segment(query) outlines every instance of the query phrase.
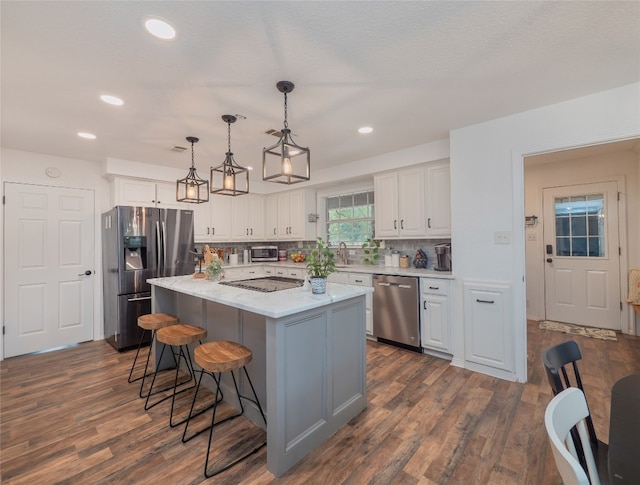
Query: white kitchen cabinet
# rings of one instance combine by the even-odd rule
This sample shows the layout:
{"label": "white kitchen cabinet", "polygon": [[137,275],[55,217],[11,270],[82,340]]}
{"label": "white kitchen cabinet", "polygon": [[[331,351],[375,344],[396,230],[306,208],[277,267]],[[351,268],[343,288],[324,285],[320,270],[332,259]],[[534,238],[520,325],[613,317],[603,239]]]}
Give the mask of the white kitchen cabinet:
{"label": "white kitchen cabinet", "polygon": [[450,169],[448,161],[447,162],[431,163],[426,166],[426,215],[427,219],[426,236],[436,238],[451,237],[450,194]]}
{"label": "white kitchen cabinet", "polygon": [[288,268],[287,276],[291,278],[301,279],[305,279],[307,275],[307,273],[305,267],[301,267],[299,268]]}
{"label": "white kitchen cabinet", "polygon": [[[328,283],[332,283],[349,284],[361,286],[372,287],[372,274],[362,273],[334,272],[329,275],[327,279]],[[369,336],[373,334],[373,293],[368,293],[365,298],[366,332]]]}
{"label": "white kitchen cabinet", "polygon": [[315,213],[315,191],[308,189],[301,189],[299,190],[291,191],[275,194],[275,204],[272,200],[268,202],[270,210],[266,236],[269,241],[274,239],[272,232],[273,218],[272,210],[276,206],[276,240],[314,240],[316,236],[316,224],[308,221],[308,213]]}
{"label": "white kitchen cabinet", "polygon": [[265,222],[264,218],[265,214],[264,196],[256,194],[246,194],[248,195],[237,196],[232,198],[232,241],[245,240],[253,241],[265,239]]}
{"label": "white kitchen cabinet", "polygon": [[[366,333],[369,335],[373,335],[373,293],[367,293],[365,297],[365,301]],[[348,279],[347,280],[348,284],[361,286],[372,287],[372,274],[352,273],[347,274]]]}
{"label": "white kitchen cabinet", "polygon": [[228,196],[211,194],[209,203],[197,204],[192,204],[194,215],[194,238],[195,242],[225,242],[232,241],[231,223],[232,221],[232,197]]}
{"label": "white kitchen cabinet", "polygon": [[375,208],[375,237],[380,238],[412,238],[425,237],[426,233],[425,200],[425,169],[424,165],[374,176]]}
{"label": "white kitchen cabinet", "polygon": [[124,178],[116,177],[114,180],[114,205],[167,208],[184,209],[192,209],[192,205],[176,201],[176,187],[175,183]]}
{"label": "white kitchen cabinet", "polygon": [[515,364],[513,333],[511,284],[507,283],[501,283],[474,281],[465,281],[463,285],[465,330],[465,360],[468,362],[513,373]]}
{"label": "white kitchen cabinet", "polygon": [[420,320],[421,326],[421,342],[423,349],[432,350],[452,354],[451,326],[451,284],[450,280],[433,278],[420,278],[421,304],[421,316]]}
{"label": "white kitchen cabinet", "polygon": [[278,240],[278,194],[271,194],[266,197],[265,204],[266,208],[265,221],[265,239],[269,241]]}
{"label": "white kitchen cabinet", "polygon": [[252,278],[257,278],[265,275],[264,268],[260,265],[253,265],[246,267],[225,265],[225,279],[232,280],[236,280]]}

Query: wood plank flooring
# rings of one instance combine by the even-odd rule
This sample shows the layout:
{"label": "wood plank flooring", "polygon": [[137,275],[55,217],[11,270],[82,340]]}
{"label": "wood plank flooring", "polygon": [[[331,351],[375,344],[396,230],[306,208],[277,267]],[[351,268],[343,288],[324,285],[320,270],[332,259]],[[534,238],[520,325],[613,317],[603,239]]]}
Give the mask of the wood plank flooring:
{"label": "wood plank flooring", "polygon": [[[542,349],[574,337],[584,354],[580,366],[598,437],[607,443],[610,389],[618,378],[640,370],[640,338],[620,335],[617,343],[537,329],[537,322],[528,322],[528,383],[519,385],[448,365],[447,361],[369,342],[367,343],[369,407],[279,479],[266,470],[266,448],[239,465],[210,480],[204,480],[203,469],[206,433],[185,444],[181,442],[182,428],[168,427],[169,401],[144,412],[137,385],[126,383],[133,352],[117,353],[104,341],[87,343],[61,350],[6,359],[0,365],[0,481],[4,484],[98,484],[115,483],[140,484],[321,484],[560,484],[543,426],[544,410],[551,396],[539,359]],[[231,438],[259,433],[256,427],[240,417],[219,433],[228,439],[218,442],[218,451],[227,449]],[[179,412],[186,412],[187,396],[179,401]]]}

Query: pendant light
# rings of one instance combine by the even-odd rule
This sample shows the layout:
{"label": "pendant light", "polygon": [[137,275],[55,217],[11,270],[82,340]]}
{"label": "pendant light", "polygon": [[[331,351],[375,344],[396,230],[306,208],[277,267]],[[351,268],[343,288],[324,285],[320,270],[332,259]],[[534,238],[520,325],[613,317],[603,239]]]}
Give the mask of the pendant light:
{"label": "pendant light", "polygon": [[189,136],[185,139],[191,143],[191,167],[187,176],[183,179],[177,180],[176,189],[176,200],[179,202],[194,203],[198,204],[208,202],[209,200],[209,181],[199,178],[194,165],[194,144],[200,140],[196,137]]}
{"label": "pendant light", "polygon": [[287,114],[287,94],[292,92],[294,88],[294,83],[287,81],[279,81],[276,86],[279,91],[284,94],[284,127],[281,131],[280,140],[274,145],[269,147],[263,148],[263,180],[266,181],[285,184],[292,184],[310,180],[310,152],[309,148],[305,148],[298,145],[291,139],[291,131],[288,127]]}
{"label": "pendant light", "polygon": [[210,181],[211,193],[225,195],[235,196],[249,193],[249,175],[247,169],[237,164],[234,159],[231,150],[231,141],[230,126],[238,119],[232,115],[223,115],[222,120],[228,124],[228,150],[224,162],[219,166],[210,170]]}

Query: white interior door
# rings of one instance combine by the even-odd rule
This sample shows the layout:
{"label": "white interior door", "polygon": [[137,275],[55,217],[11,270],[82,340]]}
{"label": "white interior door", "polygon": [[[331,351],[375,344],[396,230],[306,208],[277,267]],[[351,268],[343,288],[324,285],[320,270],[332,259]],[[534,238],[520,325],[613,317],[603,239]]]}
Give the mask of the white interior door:
{"label": "white interior door", "polygon": [[543,189],[545,264],[545,305],[546,319],[556,321],[617,330],[621,329],[618,212],[617,182],[597,183]]}
{"label": "white interior door", "polygon": [[94,243],[94,192],[89,190],[5,183],[5,239],[4,270],[5,308],[4,323],[5,327],[4,356],[9,357],[93,339]]}

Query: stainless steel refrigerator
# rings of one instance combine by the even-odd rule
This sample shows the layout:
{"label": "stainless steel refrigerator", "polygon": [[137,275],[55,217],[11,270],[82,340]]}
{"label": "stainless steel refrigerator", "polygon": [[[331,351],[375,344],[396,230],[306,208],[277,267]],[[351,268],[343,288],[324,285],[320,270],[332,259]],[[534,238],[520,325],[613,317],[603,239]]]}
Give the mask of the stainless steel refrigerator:
{"label": "stainless steel refrigerator", "polygon": [[193,247],[194,241],[193,210],[164,209],[140,207],[116,206],[115,208],[102,214],[102,242],[104,325],[105,338],[118,351],[138,345],[141,333],[137,325],[137,317],[151,312],[151,289],[147,282],[148,278],[182,275],[193,273],[194,269]]}

